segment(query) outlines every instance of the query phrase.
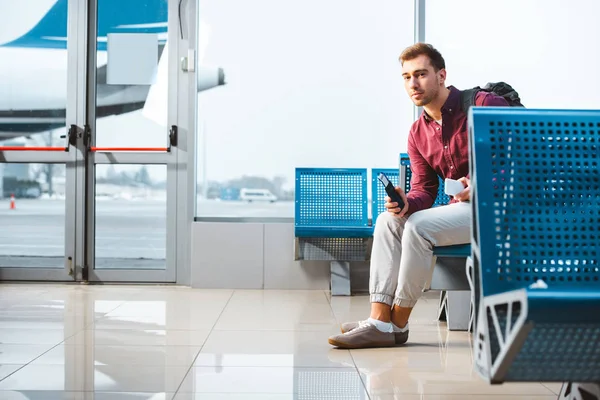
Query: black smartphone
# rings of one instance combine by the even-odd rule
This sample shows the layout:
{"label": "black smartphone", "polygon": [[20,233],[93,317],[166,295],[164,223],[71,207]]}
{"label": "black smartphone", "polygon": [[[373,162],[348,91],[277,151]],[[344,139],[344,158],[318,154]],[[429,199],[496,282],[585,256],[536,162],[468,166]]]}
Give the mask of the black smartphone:
{"label": "black smartphone", "polygon": [[398,208],[403,209],[405,204],[401,196],[396,192],[395,188],[386,175],[382,172],[378,174],[378,178],[384,186],[385,190],[387,194],[390,198],[392,202],[398,203]]}

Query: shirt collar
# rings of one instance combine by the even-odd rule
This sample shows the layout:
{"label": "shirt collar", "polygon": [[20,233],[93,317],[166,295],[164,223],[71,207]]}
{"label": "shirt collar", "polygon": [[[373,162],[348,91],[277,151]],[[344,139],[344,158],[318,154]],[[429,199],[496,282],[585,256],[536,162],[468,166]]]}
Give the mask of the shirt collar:
{"label": "shirt collar", "polygon": [[[459,90],[453,86],[449,86],[450,93],[446,101],[442,107],[441,111],[443,117],[446,113],[451,115],[455,113],[459,108],[460,94]],[[434,119],[428,115],[424,108],[421,116],[425,121],[429,123]]]}

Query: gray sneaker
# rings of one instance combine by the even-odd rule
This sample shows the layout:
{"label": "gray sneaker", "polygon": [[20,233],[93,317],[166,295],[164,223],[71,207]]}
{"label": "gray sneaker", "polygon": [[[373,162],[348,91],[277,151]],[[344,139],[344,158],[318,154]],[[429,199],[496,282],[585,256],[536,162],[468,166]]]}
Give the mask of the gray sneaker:
{"label": "gray sneaker", "polygon": [[[348,322],[342,323],[341,328],[341,333],[346,333],[351,331],[359,327],[360,325],[369,323],[365,319],[364,321]],[[404,332],[394,332],[395,340],[395,345],[400,345],[406,343],[408,339],[409,333],[408,329]]]}
{"label": "gray sneaker", "polygon": [[366,324],[360,324],[357,328],[345,333],[332,336],[328,340],[330,344],[339,348],[348,349],[356,349],[374,347],[390,347],[395,345],[395,335],[391,332],[382,332],[373,325],[368,323]]}

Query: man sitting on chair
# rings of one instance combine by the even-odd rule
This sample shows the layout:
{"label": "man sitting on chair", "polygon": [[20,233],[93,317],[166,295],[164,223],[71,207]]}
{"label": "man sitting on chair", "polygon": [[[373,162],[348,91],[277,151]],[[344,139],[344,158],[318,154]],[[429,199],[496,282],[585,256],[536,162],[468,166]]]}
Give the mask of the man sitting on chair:
{"label": "man sitting on chair", "polygon": [[[342,348],[384,347],[404,344],[408,338],[409,328],[408,323],[411,312],[431,277],[432,247],[470,243],[471,209],[468,203],[470,192],[467,115],[461,103],[461,92],[453,86],[445,87],[446,73],[445,62],[441,54],[429,44],[418,43],[404,50],[400,57],[405,88],[415,105],[423,106],[424,110],[419,119],[412,124],[408,139],[408,151],[412,170],[411,189],[407,195],[400,188],[396,188],[406,205],[401,209],[386,196],[386,211],[377,218],[372,249],[369,284],[371,308],[370,317],[363,321],[342,323],[342,333],[329,338],[329,344]],[[460,180],[465,188],[446,206],[431,208],[437,196],[438,186],[438,176]],[[488,92],[478,91],[475,98],[475,106],[509,106],[504,98]]]}

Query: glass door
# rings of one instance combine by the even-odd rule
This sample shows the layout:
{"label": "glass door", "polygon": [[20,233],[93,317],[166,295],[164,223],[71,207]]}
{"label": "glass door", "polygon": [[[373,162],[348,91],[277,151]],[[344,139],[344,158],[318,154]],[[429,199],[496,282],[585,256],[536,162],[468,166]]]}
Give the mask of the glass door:
{"label": "glass door", "polygon": [[87,205],[85,225],[86,237],[86,263],[83,280],[109,282],[176,282],[175,265],[177,130],[169,125],[175,114],[177,97],[170,72],[177,68],[177,60],[169,56],[168,41],[177,42],[178,13],[169,12],[169,3],[177,7],[176,2],[164,0],[128,1],[91,1],[89,24],[90,50],[88,61],[88,91],[87,116],[90,128],[90,139],[87,145],[87,168],[85,173]]}
{"label": "glass door", "polygon": [[54,2],[37,2],[26,7],[16,2],[3,2],[0,8],[3,19],[0,40],[0,142],[0,280],[45,280],[70,281],[76,278],[77,266],[75,221],[77,217],[77,190],[76,173],[77,163],[82,159],[83,117],[82,108],[77,106],[77,101],[85,90],[83,76],[78,70],[77,62],[84,50],[77,22],[82,12],[79,2],[61,0]]}

